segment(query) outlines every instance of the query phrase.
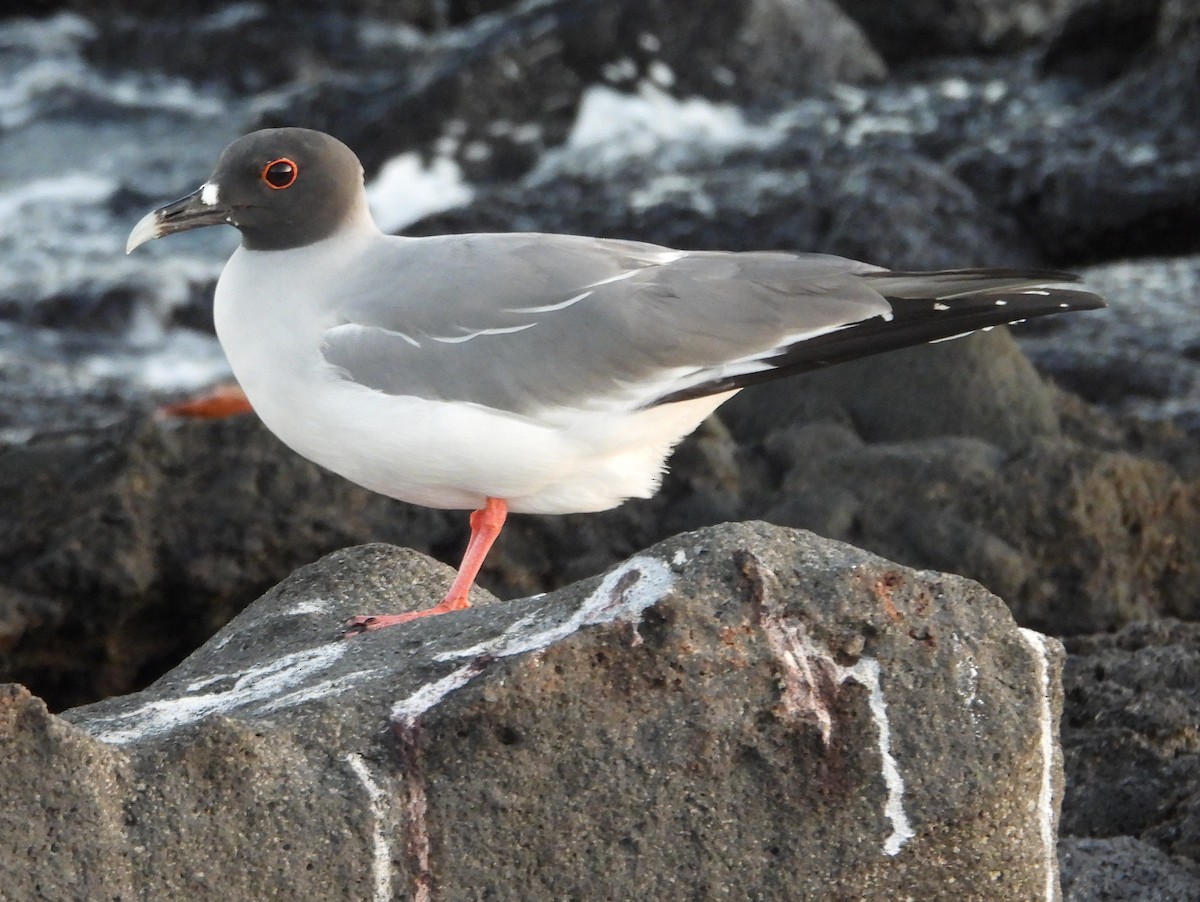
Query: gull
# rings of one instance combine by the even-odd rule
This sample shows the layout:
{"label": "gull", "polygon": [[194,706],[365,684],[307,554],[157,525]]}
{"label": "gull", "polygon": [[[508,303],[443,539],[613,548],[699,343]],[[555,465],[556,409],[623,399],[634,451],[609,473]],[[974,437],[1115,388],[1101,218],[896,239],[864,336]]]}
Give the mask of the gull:
{"label": "gull", "polygon": [[347,635],[469,607],[469,590],[509,513],[556,514],[599,511],[656,493],[671,449],[723,403],[746,386],[902,347],[946,339],[1018,320],[1106,306],[1098,295],[1064,286],[1074,274],[1024,269],[964,269],[904,273],[832,255],[805,253],[682,251],[631,240],[539,233],[464,234],[414,238],[383,234],[368,211],[362,165],[347,145],[317,130],[281,128],[253,132],[234,141],[220,156],[213,174],[194,193],[143,216],[129,235],[127,253],[152,239],[203,226],[230,224],[242,235],[215,288],[216,333],[251,407],[274,434],[300,455],[372,491],[413,504],[471,511],[469,545],[444,600],[423,611],[352,618]]}

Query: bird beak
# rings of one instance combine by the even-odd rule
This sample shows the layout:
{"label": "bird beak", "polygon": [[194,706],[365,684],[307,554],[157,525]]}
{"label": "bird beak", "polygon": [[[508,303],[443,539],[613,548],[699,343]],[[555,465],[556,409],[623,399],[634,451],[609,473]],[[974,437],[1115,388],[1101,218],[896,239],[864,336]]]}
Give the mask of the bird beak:
{"label": "bird beak", "polygon": [[209,182],[187,196],[147,214],[135,225],[128,238],[126,248],[127,254],[148,241],[171,234],[196,228],[230,222],[232,208],[219,202],[219,190],[215,183]]}

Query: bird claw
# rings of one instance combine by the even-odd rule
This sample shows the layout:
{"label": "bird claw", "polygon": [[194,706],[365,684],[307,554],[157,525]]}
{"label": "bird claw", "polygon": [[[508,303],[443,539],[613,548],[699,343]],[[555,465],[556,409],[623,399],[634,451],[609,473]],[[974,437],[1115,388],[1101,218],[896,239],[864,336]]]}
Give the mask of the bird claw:
{"label": "bird claw", "polygon": [[345,629],[342,634],[342,639],[349,639],[366,632],[406,623],[412,620],[434,614],[442,613],[440,609],[432,608],[426,610],[390,615],[361,615],[348,619],[343,625]]}
{"label": "bird claw", "polygon": [[368,631],[372,629],[371,623],[377,618],[369,615],[361,615],[346,620],[343,625],[345,628],[341,636],[342,639],[348,639]]}
{"label": "bird claw", "polygon": [[397,619],[398,615],[385,616],[369,615],[361,615],[348,619],[344,624],[345,629],[342,635],[342,639],[348,639],[366,632],[377,630],[396,623],[407,621]]}

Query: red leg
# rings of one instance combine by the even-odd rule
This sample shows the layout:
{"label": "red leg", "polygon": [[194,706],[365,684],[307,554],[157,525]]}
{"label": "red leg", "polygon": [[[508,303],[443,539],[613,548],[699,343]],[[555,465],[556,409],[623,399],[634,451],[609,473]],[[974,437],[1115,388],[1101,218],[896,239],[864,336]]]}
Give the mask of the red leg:
{"label": "red leg", "polygon": [[236,383],[224,383],[214,387],[207,392],[178,402],[160,407],[156,413],[161,417],[169,417],[203,419],[217,419],[253,412],[244,393]]}
{"label": "red leg", "polygon": [[470,606],[469,593],[476,577],[490,549],[500,533],[507,516],[507,506],[505,500],[489,497],[484,508],[473,512],[470,517],[471,534],[467,548],[457,574],[447,594],[439,604],[427,609],[395,615],[359,616],[347,621],[344,636],[349,637],[367,631],[405,623],[418,618],[438,615]]}

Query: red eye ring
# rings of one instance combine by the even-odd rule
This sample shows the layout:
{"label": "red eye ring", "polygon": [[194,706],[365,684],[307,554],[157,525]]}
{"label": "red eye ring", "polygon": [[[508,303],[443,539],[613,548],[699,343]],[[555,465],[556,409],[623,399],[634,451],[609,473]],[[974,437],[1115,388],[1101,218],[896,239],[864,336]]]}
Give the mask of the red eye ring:
{"label": "red eye ring", "polygon": [[268,187],[274,190],[283,190],[288,188],[297,180],[299,168],[293,160],[286,158],[280,158],[267,163],[261,173],[261,179]]}

